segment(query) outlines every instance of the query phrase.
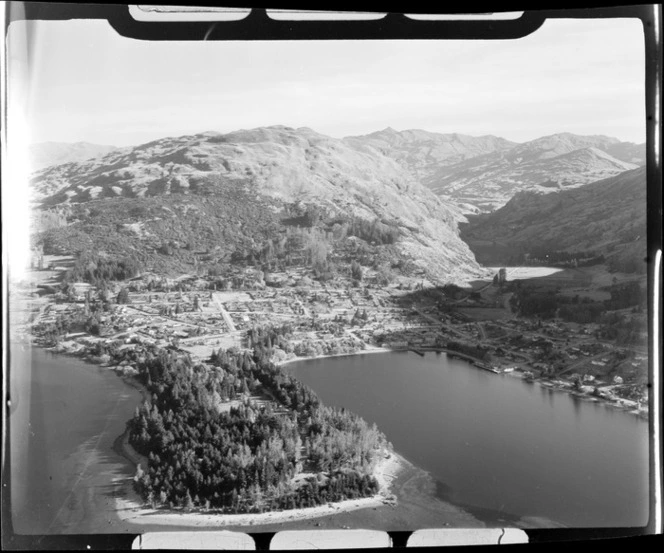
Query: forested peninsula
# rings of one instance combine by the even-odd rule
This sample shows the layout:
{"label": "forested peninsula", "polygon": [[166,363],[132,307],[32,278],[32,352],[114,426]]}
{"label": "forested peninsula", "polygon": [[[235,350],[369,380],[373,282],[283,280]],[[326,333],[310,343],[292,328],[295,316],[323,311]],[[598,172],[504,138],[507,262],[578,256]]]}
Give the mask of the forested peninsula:
{"label": "forested peninsula", "polygon": [[173,350],[142,349],[132,351],[137,378],[145,387],[147,397],[128,424],[129,444],[148,459],[147,467],[138,466],[135,482],[137,490],[151,506],[186,510],[215,510],[225,513],[251,513],[308,507],[350,499],[374,496],[380,487],[372,473],[375,466],[391,447],[382,433],[359,417],[345,410],[324,406],[313,391],[270,362],[272,345],[279,342],[278,330],[253,331],[253,353],[234,349],[214,351],[207,363],[194,363],[189,355]]}

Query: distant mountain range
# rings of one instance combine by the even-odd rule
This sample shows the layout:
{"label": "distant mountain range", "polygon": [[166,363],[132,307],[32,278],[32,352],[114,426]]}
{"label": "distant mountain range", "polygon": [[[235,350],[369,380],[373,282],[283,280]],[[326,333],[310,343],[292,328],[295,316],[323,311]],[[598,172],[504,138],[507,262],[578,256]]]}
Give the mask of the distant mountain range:
{"label": "distant mountain range", "polygon": [[31,170],[34,171],[55,165],[72,162],[77,162],[104,155],[116,149],[116,146],[101,145],[84,142],[69,143],[55,142],[43,142],[30,145],[28,152],[28,157]]}
{"label": "distant mountain range", "polygon": [[643,260],[646,255],[646,168],[641,167],[610,178],[554,194],[540,194],[533,192],[519,192],[504,206],[493,213],[469,217],[469,223],[462,226],[462,236],[477,254],[480,261],[491,263],[498,259],[489,259],[488,254],[504,249],[512,255],[527,253],[533,254],[557,251],[577,252],[592,251],[604,255],[615,269],[630,272],[646,269]]}
{"label": "distant mountain range", "polygon": [[456,134],[440,134],[414,130],[399,132],[389,129],[363,136],[346,138],[345,141],[359,148],[376,150],[396,160],[411,171],[423,184],[467,213],[490,211],[504,205],[517,192],[528,190],[547,192],[576,187],[621,173],[645,164],[645,144],[639,145],[604,136],[581,136],[568,133],[555,134],[519,144],[494,136],[474,137]]}
{"label": "distant mountain range", "polygon": [[[347,137],[339,141],[354,150],[372,154],[376,153],[394,160],[411,173],[414,179],[466,213],[475,213],[491,211],[505,204],[517,192],[531,190],[546,193],[579,186],[618,174],[645,164],[645,144],[636,144],[605,136],[585,136],[563,133],[543,137],[524,143],[517,143],[491,135],[476,137],[460,134],[442,134],[419,130],[398,131],[388,128],[367,135]],[[72,144],[50,142],[32,145],[30,154],[34,168],[40,169],[59,164],[82,161],[124,149],[81,142]],[[68,184],[53,175],[46,177],[49,186],[42,185],[42,194],[49,194]],[[238,133],[229,133],[230,141]]]}
{"label": "distant mountain range", "polygon": [[419,266],[440,278],[457,281],[482,273],[468,247],[459,239],[457,222],[464,218],[457,209],[446,204],[415,179],[411,173],[396,161],[374,149],[357,148],[348,142],[324,136],[307,128],[293,129],[282,125],[227,133],[207,132],[189,136],[165,138],[134,147],[115,150],[103,157],[46,168],[34,174],[31,186],[36,198],[40,198],[43,206],[52,206],[126,198],[144,198],[178,194],[198,195],[211,194],[220,187],[227,189],[236,188],[269,200],[276,210],[288,203],[314,204],[327,212],[355,216],[370,221],[381,221],[398,229],[400,237],[395,247]]}

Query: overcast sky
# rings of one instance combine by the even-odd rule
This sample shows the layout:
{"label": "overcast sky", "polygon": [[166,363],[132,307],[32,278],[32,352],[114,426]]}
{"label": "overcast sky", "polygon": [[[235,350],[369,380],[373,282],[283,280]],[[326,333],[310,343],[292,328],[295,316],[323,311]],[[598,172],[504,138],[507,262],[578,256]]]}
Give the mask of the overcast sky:
{"label": "overcast sky", "polygon": [[[640,20],[561,20],[546,22],[542,28],[526,38],[508,41],[377,41],[265,42],[146,42],[121,38],[103,21],[37,22],[26,106],[30,141],[89,142],[124,146],[164,137],[214,130],[222,132],[278,124],[296,127],[305,126],[334,137],[363,134],[390,127],[400,130],[416,128],[442,133],[455,132],[473,135],[493,134],[520,142],[559,132],[607,135],[634,142],[645,142],[644,75],[644,43]],[[10,41],[19,24],[12,23]]]}

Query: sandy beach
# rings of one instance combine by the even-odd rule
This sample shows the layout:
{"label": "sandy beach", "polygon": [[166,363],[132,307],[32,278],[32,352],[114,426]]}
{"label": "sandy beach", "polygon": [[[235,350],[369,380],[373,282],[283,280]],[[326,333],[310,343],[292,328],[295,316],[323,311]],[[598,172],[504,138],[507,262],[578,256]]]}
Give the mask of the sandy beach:
{"label": "sandy beach", "polygon": [[116,499],[118,515],[122,521],[140,524],[147,522],[152,525],[198,527],[256,526],[298,520],[304,520],[383,505],[390,492],[390,484],[403,465],[403,461],[399,456],[391,455],[379,462],[374,473],[380,485],[380,493],[372,497],[350,500],[309,508],[251,514],[222,514],[200,511],[188,513],[172,512],[160,509],[144,508],[144,503],[133,491],[125,497]]}
{"label": "sandy beach", "polygon": [[[390,531],[406,531],[422,528],[455,527],[485,527],[484,523],[466,511],[436,497],[435,483],[429,474],[397,454],[381,462],[375,473],[381,485],[381,494],[372,497],[345,501],[318,507],[257,514],[217,514],[200,512],[180,513],[147,508],[131,487],[130,478],[122,497],[116,497],[116,513],[120,520],[119,527],[133,532],[173,530],[200,530],[221,529],[251,532],[274,532],[282,530],[325,529],[372,529]],[[396,504],[385,500],[386,486],[396,498]]]}

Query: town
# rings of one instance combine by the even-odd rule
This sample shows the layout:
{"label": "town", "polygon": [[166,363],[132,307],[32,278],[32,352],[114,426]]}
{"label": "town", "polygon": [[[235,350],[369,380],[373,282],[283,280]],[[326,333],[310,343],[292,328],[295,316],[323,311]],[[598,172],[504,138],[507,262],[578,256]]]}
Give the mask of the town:
{"label": "town", "polygon": [[[16,305],[25,305],[23,324],[14,324],[12,331],[36,336],[38,343],[60,352],[92,357],[90,353],[98,342],[118,344],[120,350],[132,349],[137,344],[176,349],[190,354],[193,360],[205,363],[216,349],[251,350],[251,329],[288,326],[290,333],[285,349],[274,347],[272,360],[276,363],[315,357],[395,350],[410,350],[421,355],[431,350],[468,360],[480,370],[517,377],[618,407],[647,418],[647,343],[622,345],[601,337],[597,323],[584,324],[515,315],[510,300],[514,295],[506,268],[499,269],[492,280],[476,282],[468,289],[452,285],[434,286],[423,273],[411,278],[400,278],[386,286],[367,268],[361,281],[340,277],[326,283],[315,280],[303,268],[268,274],[250,267],[237,267],[223,278],[195,275],[168,278],[148,272],[100,291],[88,283],[57,284],[73,261],[67,256],[46,256],[35,263],[26,281],[17,288]],[[130,375],[133,368],[126,363],[117,370]]]}

